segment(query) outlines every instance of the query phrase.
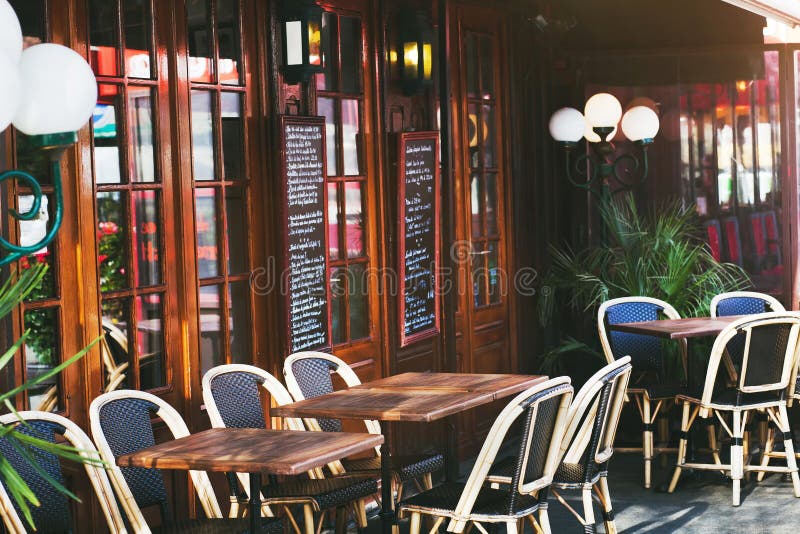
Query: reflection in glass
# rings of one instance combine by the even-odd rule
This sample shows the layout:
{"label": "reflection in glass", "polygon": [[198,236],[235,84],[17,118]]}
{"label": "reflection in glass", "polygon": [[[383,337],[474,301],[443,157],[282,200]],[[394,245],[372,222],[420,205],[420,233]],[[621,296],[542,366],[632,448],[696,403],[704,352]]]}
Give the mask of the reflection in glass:
{"label": "reflection in glass", "polygon": [[98,102],[95,107],[92,120],[93,134],[94,166],[95,183],[100,184],[117,184],[122,182],[122,176],[121,169],[123,165],[121,157],[119,130],[117,124],[119,118],[123,117],[120,98],[122,87],[108,84],[100,84],[98,88]]}
{"label": "reflection in glass", "polygon": [[110,391],[127,388],[131,385],[129,377],[131,376],[130,361],[129,324],[130,308],[128,299],[103,300],[102,307],[102,326],[104,337],[100,344],[102,361],[104,370],[104,391]]}
{"label": "reflection in glass", "polygon": [[360,150],[359,143],[359,133],[360,129],[359,114],[359,101],[354,99],[342,99],[342,147],[344,171],[344,175],[349,176],[359,175],[359,154]]}
{"label": "reflection in glass", "polygon": [[736,82],[734,92],[736,101],[735,110],[735,155],[737,194],[738,205],[752,205],[754,201],[755,184],[754,165],[754,142],[753,127],[751,119],[751,83],[746,81]]}
{"label": "reflection in glass", "polygon": [[245,179],[244,170],[244,135],[241,108],[241,93],[223,92],[221,96],[221,130],[224,179],[229,181]]}
{"label": "reflection in glass", "polygon": [[363,213],[362,186],[363,182],[345,182],[345,207],[346,229],[347,257],[349,258],[362,257],[365,253],[365,237],[364,233],[365,227]]}
{"label": "reflection in glass", "polygon": [[476,308],[483,306],[487,303],[487,296],[486,279],[487,275],[485,258],[488,253],[484,243],[480,243],[472,242],[473,253],[471,261],[474,305]]}
{"label": "reflection in glass", "polygon": [[717,134],[717,185],[719,206],[723,209],[731,209],[733,186],[734,136],[732,120],[733,111],[728,93],[727,86],[721,85],[715,86],[717,96],[716,107],[717,118],[716,122]]}
{"label": "reflection in glass", "polygon": [[361,70],[362,53],[361,26],[360,19],[355,17],[339,16],[340,32],[340,36],[341,84],[342,82],[341,92],[349,94],[361,93]]}
{"label": "reflection in glass", "polygon": [[225,191],[225,201],[227,220],[226,230],[228,241],[227,257],[229,274],[239,274],[247,271],[248,246],[247,235],[247,215],[245,189],[240,187],[227,187]]}
{"label": "reflection in glass", "polygon": [[195,193],[195,217],[197,241],[197,249],[198,275],[200,279],[217,276],[219,272],[219,248],[217,236],[217,205],[216,201],[217,193],[215,188],[196,188]]}
{"label": "reflection in glass", "polygon": [[33,137],[26,135],[19,131],[15,131],[14,134],[16,158],[16,168],[26,172],[37,178],[41,185],[52,185],[51,168],[49,160],[49,155],[33,144]]}
{"label": "reflection in glass", "polygon": [[346,272],[345,268],[335,267],[330,270],[330,292],[331,314],[331,337],[333,345],[342,343],[347,340],[346,333],[345,313],[346,307],[346,293],[347,289]]}
{"label": "reflection in glass", "polygon": [[118,40],[118,33],[117,2],[106,0],[90,0],[88,8],[89,16],[89,38],[91,49],[90,62],[95,74],[105,76],[115,76],[120,74],[119,61],[120,46]]}
{"label": "reflection in glass", "polygon": [[120,290],[128,287],[127,278],[128,274],[127,247],[127,240],[124,222],[126,218],[126,194],[119,192],[97,192],[97,214],[98,226],[97,230],[98,252],[98,261],[100,276],[100,287],[102,292],[108,292]]}
{"label": "reflection in glass", "polygon": [[355,340],[369,337],[368,282],[365,269],[365,265],[361,263],[349,265],[348,281],[350,312],[350,339]]}
{"label": "reflection in glass", "polygon": [[212,109],[211,93],[206,91],[192,90],[191,95],[192,156],[194,176],[194,181],[209,181],[215,179],[215,166]]}
{"label": "reflection in glass", "polygon": [[132,146],[131,182],[150,183],[155,182],[154,129],[151,90],[139,88],[130,87],[128,91],[128,105],[130,130],[129,135],[129,141]]}
{"label": "reflection in glass", "polygon": [[[53,261],[52,252],[55,245],[51,244],[19,260],[19,269],[26,270],[38,264],[46,264],[50,266],[42,280],[26,297],[24,301],[29,302],[56,297],[55,271],[57,263]],[[19,220],[19,245],[24,246],[31,246],[40,242],[46,236],[50,215],[48,208],[49,204],[49,197],[44,195],[41,199],[39,214],[31,220]],[[34,201],[34,195],[19,195],[17,201],[17,211],[24,214],[29,212]]]}
{"label": "reflection in glass", "polygon": [[485,202],[484,211],[488,235],[498,235],[498,209],[497,200],[498,196],[497,185],[497,178],[495,174],[487,173],[484,178],[485,182]]}
{"label": "reflection in glass", "polygon": [[137,325],[138,331],[138,350],[140,385],[141,389],[146,390],[151,389],[165,385],[165,358],[163,350],[163,341],[164,337],[162,300],[160,294],[150,294],[137,297],[136,302]]}
{"label": "reflection in glass", "polygon": [[[60,338],[58,330],[58,310],[54,308],[27,310],[24,315],[25,328],[31,331],[26,341],[24,350],[26,370],[26,379],[31,380],[46,373],[60,362],[58,340]],[[57,411],[59,407],[59,377],[53,377],[27,391],[30,409],[46,411]]]}
{"label": "reflection in glass", "polygon": [[207,0],[186,0],[186,10],[188,30],[189,60],[189,79],[194,82],[212,82],[212,59],[213,55],[211,39],[209,5]]}
{"label": "reflection in glass", "polygon": [[498,242],[488,242],[487,269],[486,275],[488,280],[488,284],[489,304],[499,303],[502,295],[502,288],[499,267]]}
{"label": "reflection in glass", "polygon": [[468,116],[469,122],[468,126],[469,146],[469,164],[471,169],[478,169],[481,165],[481,147],[486,136],[485,125],[482,121],[479,115],[479,106],[473,102],[468,105]]}
{"label": "reflection in glass", "polygon": [[496,155],[496,133],[495,110],[494,105],[482,105],[483,115],[482,113],[483,132],[484,136],[483,141],[483,154],[484,160],[482,165],[486,168],[497,168]]}
{"label": "reflection in glass", "polygon": [[336,130],[337,132],[335,113],[335,102],[333,98],[317,98],[317,113],[326,119],[326,131],[327,173],[328,176],[334,176],[338,174],[336,151]]}
{"label": "reflection in glass", "polygon": [[136,225],[136,235],[134,245],[134,253],[136,261],[135,285],[139,287],[161,284],[160,224],[159,211],[160,201],[158,190],[132,191],[133,205],[133,220]]}
{"label": "reflection in glass", "polygon": [[465,48],[464,46],[467,88],[468,97],[474,98],[478,96],[479,92],[479,82],[477,72],[478,61],[478,56],[476,40],[476,35],[467,31],[466,38]]}
{"label": "reflection in glass", "polygon": [[201,286],[199,293],[200,315],[200,328],[201,336],[200,340],[201,370],[203,374],[211,368],[224,363],[223,342],[223,335],[221,329],[222,310],[220,308],[221,287],[217,285],[211,286]]}
{"label": "reflection in glass", "polygon": [[482,98],[487,99],[494,97],[494,60],[492,42],[492,37],[488,35],[483,35],[479,38],[480,42],[480,51],[481,81]]}
{"label": "reflection in glass", "polygon": [[473,238],[483,237],[483,233],[481,223],[481,185],[480,181],[481,175],[478,173],[472,173],[470,181],[471,230]]}
{"label": "reflection in glass", "polygon": [[218,68],[220,83],[232,85],[240,84],[239,66],[241,57],[240,44],[239,0],[217,0],[216,8],[217,24],[217,36],[219,48],[219,64]]}
{"label": "reflection in glass", "polygon": [[327,11],[323,13],[321,33],[321,42],[323,58],[323,73],[316,73],[316,89],[320,91],[335,91],[335,81],[337,77],[338,67],[334,45],[337,44],[334,38],[336,34],[336,29],[338,22],[338,16]]}
{"label": "reflection in glass", "polygon": [[328,236],[329,258],[334,259],[342,259],[342,251],[339,232],[341,215],[338,192],[339,188],[337,182],[327,184],[328,198],[328,206],[327,210],[328,224]]}
{"label": "reflection in glass", "polygon": [[228,305],[230,317],[230,341],[231,359],[233,363],[252,363],[250,351],[250,287],[248,281],[244,280],[229,284],[229,301]]}
{"label": "reflection in glass", "polygon": [[[126,53],[126,74],[131,77],[142,78],[151,78],[151,58],[152,52],[151,25],[150,0],[122,0],[122,6],[124,21],[124,34]],[[106,0],[106,4],[115,4]]]}

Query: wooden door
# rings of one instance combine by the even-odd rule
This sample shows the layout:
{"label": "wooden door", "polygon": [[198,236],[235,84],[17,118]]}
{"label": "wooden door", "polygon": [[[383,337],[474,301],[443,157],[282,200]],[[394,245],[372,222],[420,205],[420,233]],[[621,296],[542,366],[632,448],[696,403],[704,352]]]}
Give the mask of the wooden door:
{"label": "wooden door", "polygon": [[[454,9],[454,53],[458,58],[458,71],[453,75],[455,108],[453,112],[457,208],[456,241],[450,252],[458,269],[459,293],[456,321],[456,346],[459,370],[464,372],[491,373],[513,372],[516,368],[511,339],[510,281],[509,270],[508,231],[506,207],[507,181],[504,142],[505,120],[502,64],[500,60],[503,30],[500,18],[489,10],[468,6],[459,6]],[[478,447],[497,413],[498,406],[490,406],[467,414],[462,426],[461,448],[468,450]]]}

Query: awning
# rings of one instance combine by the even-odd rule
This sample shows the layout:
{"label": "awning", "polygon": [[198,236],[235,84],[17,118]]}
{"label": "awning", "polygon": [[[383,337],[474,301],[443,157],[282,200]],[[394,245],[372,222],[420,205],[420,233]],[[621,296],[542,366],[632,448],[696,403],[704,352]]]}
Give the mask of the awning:
{"label": "awning", "polygon": [[771,18],[792,26],[800,25],[800,1],[796,0],[723,0],[723,1],[762,16]]}

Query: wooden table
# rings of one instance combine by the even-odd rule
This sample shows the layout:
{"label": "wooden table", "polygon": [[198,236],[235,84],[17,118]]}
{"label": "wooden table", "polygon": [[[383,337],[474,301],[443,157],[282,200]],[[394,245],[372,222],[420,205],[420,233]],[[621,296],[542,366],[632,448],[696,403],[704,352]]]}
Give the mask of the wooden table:
{"label": "wooden table", "polygon": [[117,464],[122,467],[136,467],[181,470],[198,470],[218,472],[246,472],[250,474],[250,499],[249,503],[250,533],[257,533],[261,513],[261,472],[280,475],[297,475],[349,455],[369,450],[383,442],[383,436],[364,433],[329,433],[257,429],[215,428],[163,443],[118,457]]}
{"label": "wooden table", "polygon": [[547,377],[534,375],[437,373],[403,373],[295,403],[270,409],[272,414],[287,417],[354,419],[372,419],[385,422],[381,426],[384,439],[381,449],[382,508],[381,513],[383,533],[389,534],[396,519],[392,504],[391,483],[391,473],[388,460],[391,454],[391,435],[394,422],[431,422],[523,391],[547,379]]}
{"label": "wooden table", "polygon": [[669,319],[629,323],[624,323],[609,325],[609,329],[623,332],[654,336],[671,339],[685,339],[717,335],[726,327],[733,322],[742,318],[744,316],[726,316],[713,318],[709,317]]}

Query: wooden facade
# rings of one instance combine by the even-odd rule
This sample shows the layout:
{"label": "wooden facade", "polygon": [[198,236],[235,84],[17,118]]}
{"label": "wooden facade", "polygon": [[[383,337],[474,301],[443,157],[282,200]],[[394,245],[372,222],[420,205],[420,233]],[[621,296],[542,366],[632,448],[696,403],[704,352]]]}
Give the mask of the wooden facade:
{"label": "wooden facade", "polygon": [[[280,138],[281,115],[325,116],[328,344],[325,348],[351,364],[364,381],[405,371],[533,372],[548,335],[536,326],[536,297],[550,242],[587,242],[596,219],[586,195],[571,187],[560,174],[561,160],[547,132],[547,118],[560,105],[580,106],[589,87],[625,81],[588,79],[582,74],[607,38],[577,42],[566,40],[577,2],[437,0],[324,0],[324,72],[299,85],[286,84],[281,69],[280,0],[12,0],[28,43],[48,41],[66,44],[85,56],[94,67],[101,90],[95,117],[62,161],[66,185],[64,223],[53,246],[23,262],[49,262],[51,269],[45,284],[2,329],[6,342],[32,327],[32,339],[2,383],[14,383],[73,354],[101,335],[105,341],[46,390],[18,398],[18,408],[36,408],[45,402],[86,428],[88,403],[124,375],[113,387],[142,388],[161,396],[180,411],[193,431],[208,428],[200,387],[202,375],[212,365],[250,362],[278,376],[290,348],[285,294],[280,291],[286,247]],[[398,264],[396,134],[441,129],[441,281],[439,333],[401,347],[396,274]],[[772,46],[780,52],[780,202],[772,207],[780,214],[784,303],[795,308],[800,297],[795,271],[798,253],[797,218],[796,49],[791,45]],[[435,29],[434,84],[411,96],[404,93],[391,58],[397,46],[399,14],[419,10]],[[464,457],[477,449],[498,409],[491,405],[442,425],[413,426],[397,435],[404,449],[440,448],[451,438]],[[27,150],[25,137],[8,131],[3,136],[0,169],[20,167],[41,176],[41,162]],[[676,177],[648,185],[643,197],[682,196],[681,181]],[[691,50],[712,50],[725,54],[749,45],[710,39],[691,43]],[[657,146],[654,166],[669,174],[673,153]],[[24,204],[26,191],[11,186],[3,192],[6,205]],[[39,230],[4,223],[4,230],[14,239]],[[187,503],[185,477],[176,476],[175,497]],[[663,49],[653,45],[653,56],[664,57]],[[636,43],[618,42],[630,51]]]}

